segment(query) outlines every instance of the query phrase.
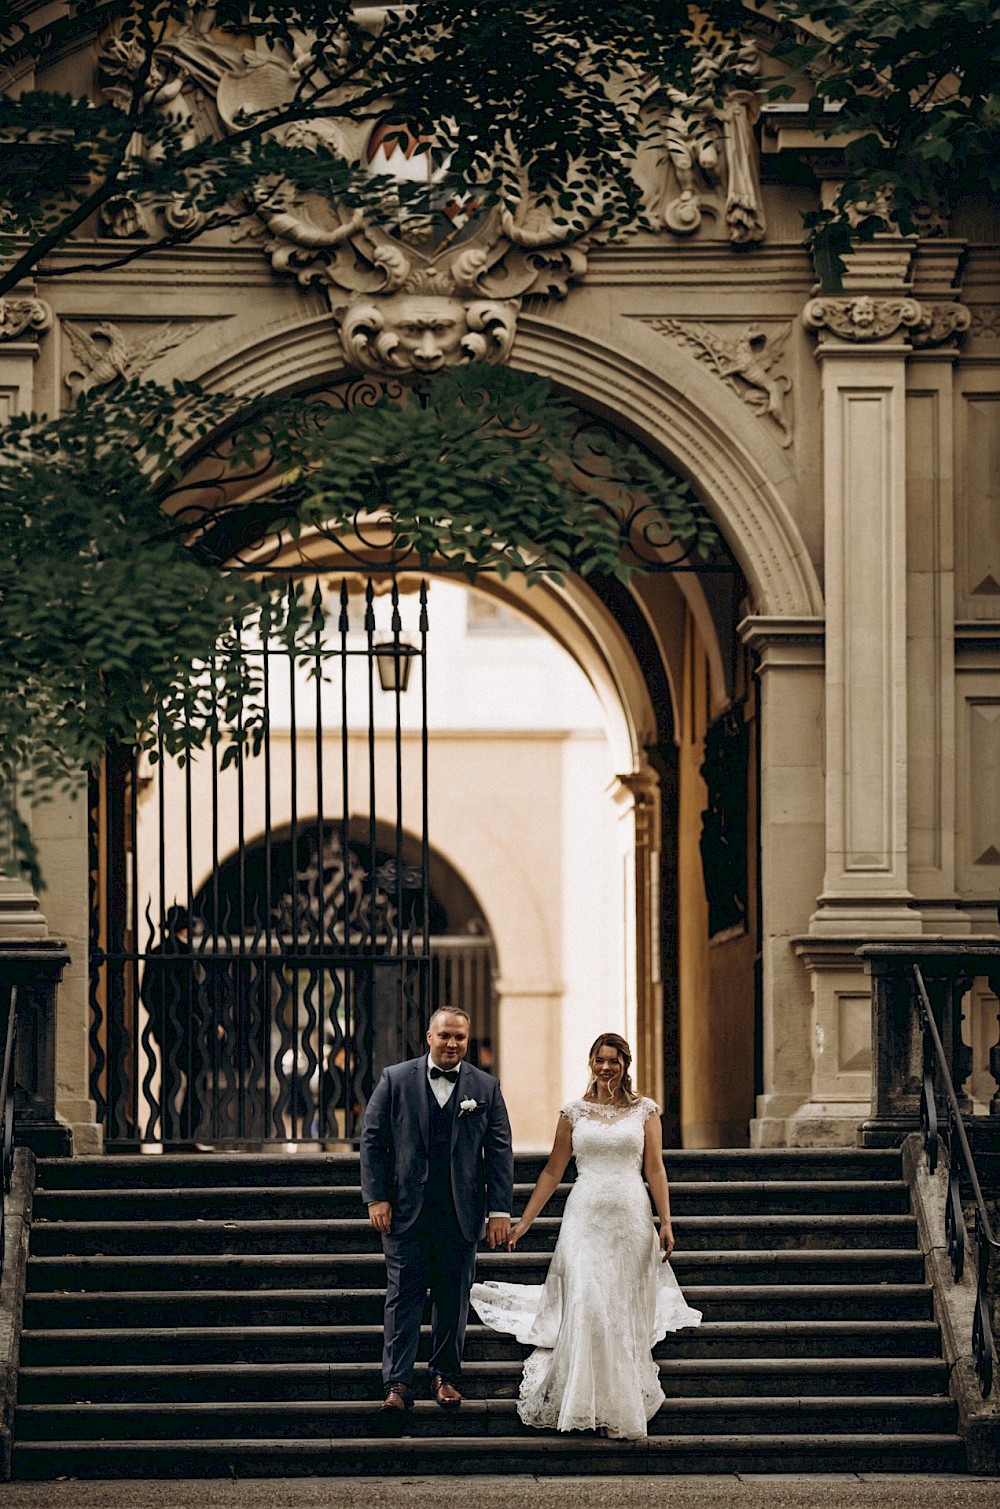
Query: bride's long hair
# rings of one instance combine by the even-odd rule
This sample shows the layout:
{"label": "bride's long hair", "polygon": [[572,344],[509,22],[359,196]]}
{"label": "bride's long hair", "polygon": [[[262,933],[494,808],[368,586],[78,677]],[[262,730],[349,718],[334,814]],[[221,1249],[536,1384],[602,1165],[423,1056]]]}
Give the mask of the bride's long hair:
{"label": "bride's long hair", "polygon": [[595,1096],[597,1085],[594,1063],[596,1055],[603,1046],[612,1047],[617,1052],[623,1071],[619,1087],[625,1101],[630,1104],[637,1102],[639,1098],[633,1088],[630,1075],[632,1056],[630,1048],[626,1040],[615,1032],[606,1032],[599,1035],[590,1048],[588,1056],[588,1063],[590,1067],[590,1077],[584,1098],[589,1099]]}

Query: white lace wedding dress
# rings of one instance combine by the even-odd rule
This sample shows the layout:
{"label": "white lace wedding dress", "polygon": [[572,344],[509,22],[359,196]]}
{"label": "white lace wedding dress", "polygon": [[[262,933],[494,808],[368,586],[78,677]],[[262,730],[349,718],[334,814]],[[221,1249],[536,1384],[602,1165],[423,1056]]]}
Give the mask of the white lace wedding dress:
{"label": "white lace wedding dress", "polygon": [[577,1177],[569,1195],[545,1285],[474,1283],[470,1300],[483,1323],[535,1347],[525,1363],[517,1412],[527,1425],[564,1431],[603,1428],[609,1436],[645,1438],[648,1423],[664,1399],[651,1349],[666,1333],[701,1323],[701,1313],[687,1306],[669,1264],[662,1263],[648,1194],[642,1176],[645,1121],[659,1109],[652,1100],[643,1098],[627,1109],[606,1108],[581,1100],[562,1108],[571,1125]]}

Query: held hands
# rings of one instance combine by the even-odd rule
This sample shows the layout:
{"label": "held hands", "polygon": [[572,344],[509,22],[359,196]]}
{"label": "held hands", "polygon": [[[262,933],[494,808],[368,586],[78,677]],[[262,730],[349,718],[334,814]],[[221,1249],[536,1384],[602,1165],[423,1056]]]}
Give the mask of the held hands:
{"label": "held hands", "polygon": [[489,1217],[488,1222],[487,1235],[490,1248],[495,1249],[509,1244],[511,1228],[511,1222],[509,1217]]}
{"label": "held hands", "polygon": [[392,1215],[392,1207],[388,1201],[378,1201],[369,1203],[368,1208],[369,1218],[372,1225],[381,1235],[387,1235],[391,1233]]}
{"label": "held hands", "polygon": [[506,1241],[507,1250],[511,1252],[515,1250],[517,1243],[525,1234],[528,1228],[522,1220],[512,1224]]}
{"label": "held hands", "polygon": [[661,1261],[666,1264],[675,1247],[675,1240],[671,1225],[667,1223],[661,1223],[659,1235],[659,1245],[662,1256]]}

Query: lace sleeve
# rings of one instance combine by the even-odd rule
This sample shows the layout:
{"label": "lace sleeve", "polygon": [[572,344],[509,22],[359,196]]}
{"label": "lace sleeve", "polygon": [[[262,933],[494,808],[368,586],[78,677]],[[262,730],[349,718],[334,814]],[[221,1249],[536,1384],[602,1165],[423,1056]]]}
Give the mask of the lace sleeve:
{"label": "lace sleeve", "polygon": [[644,1125],[651,1116],[660,1114],[661,1110],[660,1106],[653,1100],[648,1098],[643,1098],[642,1103],[642,1120]]}
{"label": "lace sleeve", "polygon": [[581,1104],[578,1100],[569,1103],[561,1108],[560,1113],[563,1116],[569,1121],[571,1128],[575,1128],[582,1112]]}

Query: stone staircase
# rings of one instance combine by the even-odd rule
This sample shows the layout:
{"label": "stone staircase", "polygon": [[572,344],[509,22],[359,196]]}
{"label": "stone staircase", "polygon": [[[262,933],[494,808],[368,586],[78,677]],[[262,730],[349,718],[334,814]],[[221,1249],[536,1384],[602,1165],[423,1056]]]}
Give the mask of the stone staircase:
{"label": "stone staircase", "polygon": [[[702,1328],[668,1337],[656,1350],[667,1401],[651,1424],[648,1442],[626,1443],[580,1434],[559,1437],[525,1430],[515,1413],[523,1347],[474,1323],[469,1327],[461,1411],[452,1415],[421,1399],[406,1437],[377,1436],[383,1271],[378,1241],[362,1214],[357,1157],[325,1155],[198,1155],[41,1161],[38,1167],[16,1417],[15,1478],[491,1473],[961,1471],[965,1460],[898,1152],[844,1150],[668,1152],[676,1237],[675,1270],[690,1302],[705,1312]],[[483,1254],[479,1275],[539,1282],[545,1273],[569,1184],[563,1186],[516,1254]],[[515,1209],[521,1210],[541,1160],[518,1158]]]}

